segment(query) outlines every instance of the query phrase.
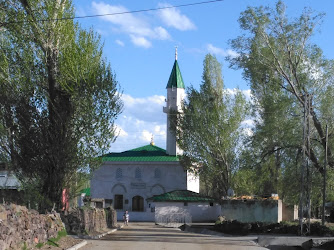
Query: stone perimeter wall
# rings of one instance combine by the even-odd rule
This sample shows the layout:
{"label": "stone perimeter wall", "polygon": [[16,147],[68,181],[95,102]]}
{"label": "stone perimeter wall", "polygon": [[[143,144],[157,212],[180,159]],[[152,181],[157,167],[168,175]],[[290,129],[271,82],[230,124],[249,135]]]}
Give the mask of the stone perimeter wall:
{"label": "stone perimeter wall", "polygon": [[76,208],[70,210],[67,215],[62,214],[61,216],[66,228],[67,233],[80,235],[89,234],[93,232],[101,232],[106,230],[109,228],[115,228],[117,225],[117,215],[115,210],[110,208],[105,209],[89,208]]}
{"label": "stone perimeter wall", "polygon": [[30,210],[23,206],[12,204],[8,205],[0,205],[0,250],[11,249],[22,249],[25,243],[25,245],[28,249],[34,247],[39,243],[45,243],[48,239],[57,237],[59,231],[63,230],[65,225],[67,233],[82,234],[86,234],[103,231],[117,226],[117,215],[115,209],[95,209],[89,208],[79,209],[79,208],[70,210],[67,215],[59,214],[55,212],[47,214],[40,214],[35,210]]}
{"label": "stone perimeter wall", "polygon": [[21,249],[25,244],[27,248],[33,247],[38,243],[45,243],[50,238],[57,237],[59,231],[64,229],[59,213],[41,214],[34,210],[28,210],[26,207],[13,204],[8,205],[0,205],[0,250],[9,249]]}

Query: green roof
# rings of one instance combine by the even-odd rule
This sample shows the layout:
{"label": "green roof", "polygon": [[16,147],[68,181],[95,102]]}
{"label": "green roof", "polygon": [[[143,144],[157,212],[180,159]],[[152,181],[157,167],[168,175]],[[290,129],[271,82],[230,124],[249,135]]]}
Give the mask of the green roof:
{"label": "green roof", "polygon": [[91,195],[90,190],[90,188],[86,188],[84,190],[83,188],[80,192],[80,193],[84,193],[87,195],[85,196],[90,196]]}
{"label": "green roof", "polygon": [[204,196],[198,193],[187,190],[177,190],[169,192],[160,195],[156,195],[152,197],[147,199],[147,200],[151,200],[155,202],[214,202],[215,200],[214,198],[206,196]]}
{"label": "green roof", "polygon": [[169,78],[166,89],[167,88],[185,88],[185,87],[181,73],[177,60],[175,60],[172,71]]}
{"label": "green roof", "polygon": [[166,150],[163,149],[153,145],[150,144],[145,146],[137,148],[119,153],[110,153],[103,156],[103,161],[129,161],[142,162],[140,161],[147,162],[151,161],[156,162],[165,162],[163,161],[174,162],[179,161],[179,158],[177,156],[173,156],[166,154]]}

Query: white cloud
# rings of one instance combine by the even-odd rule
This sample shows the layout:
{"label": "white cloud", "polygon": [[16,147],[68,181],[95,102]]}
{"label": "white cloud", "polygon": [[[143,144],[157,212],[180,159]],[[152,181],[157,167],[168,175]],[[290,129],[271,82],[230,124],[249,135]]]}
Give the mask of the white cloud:
{"label": "white cloud", "polygon": [[[143,98],[135,98],[127,94],[123,94],[121,97],[124,103],[124,112],[118,119],[116,122],[117,128],[119,135],[116,141],[111,147],[110,152],[120,152],[143,146],[149,144],[153,134],[154,141],[157,146],[166,149],[166,114],[162,111],[165,104],[165,96],[156,95]],[[254,119],[250,117],[245,120],[241,124],[243,132],[247,135],[252,135],[252,129],[254,126]],[[228,89],[227,91],[232,95],[236,93],[237,89]],[[249,97],[250,95],[250,90],[243,90],[242,93]]]}
{"label": "white cloud", "polygon": [[135,106],[145,104],[146,106],[149,102],[157,104],[162,106],[163,105],[165,101],[165,97],[156,95],[145,98],[135,98],[129,95],[125,94],[122,95],[122,100],[123,100],[126,107],[131,106]]}
{"label": "white cloud", "polygon": [[215,47],[215,46],[211,44],[207,44],[206,48],[209,53],[214,54],[217,56],[221,56],[224,57],[228,56],[234,58],[239,56],[240,55],[236,52],[230,49],[226,50],[222,49],[223,48]]}
{"label": "white cloud", "polygon": [[134,35],[130,35],[131,41],[132,41],[134,45],[139,46],[137,47],[150,48],[152,45],[150,41],[149,41],[144,37],[139,37]]}
{"label": "white cloud", "polygon": [[249,89],[247,90],[242,90],[242,92],[246,98],[246,100],[251,101],[252,100],[251,97],[252,97],[251,90]]}
{"label": "white cloud", "polygon": [[[179,10],[175,8],[171,8],[167,9],[159,10],[158,15],[165,24],[170,27],[173,27],[181,31],[192,30],[196,29],[196,27],[194,23],[186,16],[182,14],[181,14],[180,10]],[[161,4],[160,2],[159,7],[169,7],[172,5],[166,4]]]}
{"label": "white cloud", "polygon": [[118,134],[118,137],[128,137],[128,133],[121,127],[120,126],[116,126],[116,134]]}
{"label": "white cloud", "polygon": [[[153,39],[166,40],[170,39],[169,33],[162,27],[156,27],[152,28],[150,24],[145,20],[134,15],[135,14],[127,13],[128,14],[116,15],[108,15],[100,17],[102,19],[113,24],[112,29],[119,32],[125,33],[129,35],[131,40],[136,46],[140,46],[146,48],[151,47],[151,43],[148,39]],[[112,5],[101,2],[97,3],[92,1],[92,8],[94,13],[102,15],[102,14],[121,13],[128,12],[128,9],[121,5]]]}
{"label": "white cloud", "polygon": [[152,133],[146,130],[143,130],[140,137],[143,141],[150,142],[152,137]]}
{"label": "white cloud", "polygon": [[154,28],[154,34],[156,34],[156,39],[165,40],[169,40],[170,38],[170,36],[166,29],[162,28],[164,27],[159,26],[159,27]]}
{"label": "white cloud", "polygon": [[220,55],[221,56],[226,56],[226,54],[224,50],[220,48],[216,47],[211,44],[207,44],[207,49],[209,53],[214,54],[218,56]]}
{"label": "white cloud", "polygon": [[238,89],[234,88],[232,89],[228,88],[226,89],[227,93],[229,93],[230,95],[234,95],[238,92],[236,91],[241,91]]}
{"label": "white cloud", "polygon": [[252,136],[254,134],[252,129],[247,127],[245,129],[244,127],[242,131],[244,135],[248,136]]}
{"label": "white cloud", "polygon": [[239,53],[237,53],[237,52],[230,49],[229,48],[226,52],[227,56],[232,57],[230,58],[234,58],[239,57]]}
{"label": "white cloud", "polygon": [[[251,90],[249,89],[245,90],[241,90],[242,95],[243,94],[247,101],[251,101],[252,100],[251,97],[252,97]],[[227,93],[229,93],[230,95],[234,95],[239,91],[240,91],[239,89],[235,88],[232,89],[228,88],[226,89]]]}
{"label": "white cloud", "polygon": [[248,120],[245,120],[240,124],[245,126],[248,127],[253,127],[255,124],[254,120],[250,119],[246,119]]}
{"label": "white cloud", "polygon": [[161,148],[165,148],[166,140],[166,115],[162,111],[165,104],[165,97],[157,95],[151,96],[144,98],[135,98],[127,94],[123,94],[122,99],[124,103],[124,112],[118,119],[116,123],[120,133],[115,143],[111,146],[110,152],[119,152],[127,150],[146,145],[151,141],[152,133],[153,135],[155,144]]}
{"label": "white cloud", "polygon": [[161,127],[162,126],[156,125],[154,128],[154,133],[157,135],[161,135],[162,136],[166,135],[166,129]]}
{"label": "white cloud", "polygon": [[115,40],[116,44],[121,45],[119,46],[124,47],[125,46],[124,42],[123,42],[120,40]]}

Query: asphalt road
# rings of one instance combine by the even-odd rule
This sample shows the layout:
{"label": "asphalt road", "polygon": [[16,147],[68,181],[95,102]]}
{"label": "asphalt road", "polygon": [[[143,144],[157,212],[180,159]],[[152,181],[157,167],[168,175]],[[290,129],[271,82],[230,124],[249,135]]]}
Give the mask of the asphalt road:
{"label": "asphalt road", "polygon": [[178,229],[158,226],[151,222],[152,223],[128,223],[130,224],[117,231],[98,240],[88,240],[88,244],[79,250],[88,250],[92,249],[99,250],[104,250],[108,249],[117,250],[117,249],[124,250],[130,250],[134,249],[139,250],[163,249],[198,250],[202,249],[209,250],[219,249],[220,250],[245,250],[247,249],[252,250],[265,249],[267,248],[260,247],[253,241],[249,238],[245,237],[223,237],[185,232]]}

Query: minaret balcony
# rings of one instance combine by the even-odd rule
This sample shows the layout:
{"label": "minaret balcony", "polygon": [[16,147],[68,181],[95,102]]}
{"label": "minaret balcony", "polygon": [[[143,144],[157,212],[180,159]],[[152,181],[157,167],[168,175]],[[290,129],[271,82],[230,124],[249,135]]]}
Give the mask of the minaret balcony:
{"label": "minaret balcony", "polygon": [[182,106],[178,105],[177,107],[176,105],[176,108],[170,106],[166,107],[163,107],[163,112],[166,113],[170,113],[171,111],[175,112],[176,111],[179,113],[183,113],[183,111]]}
{"label": "minaret balcony", "polygon": [[167,107],[163,107],[163,112],[165,113],[169,113],[169,108]]}

